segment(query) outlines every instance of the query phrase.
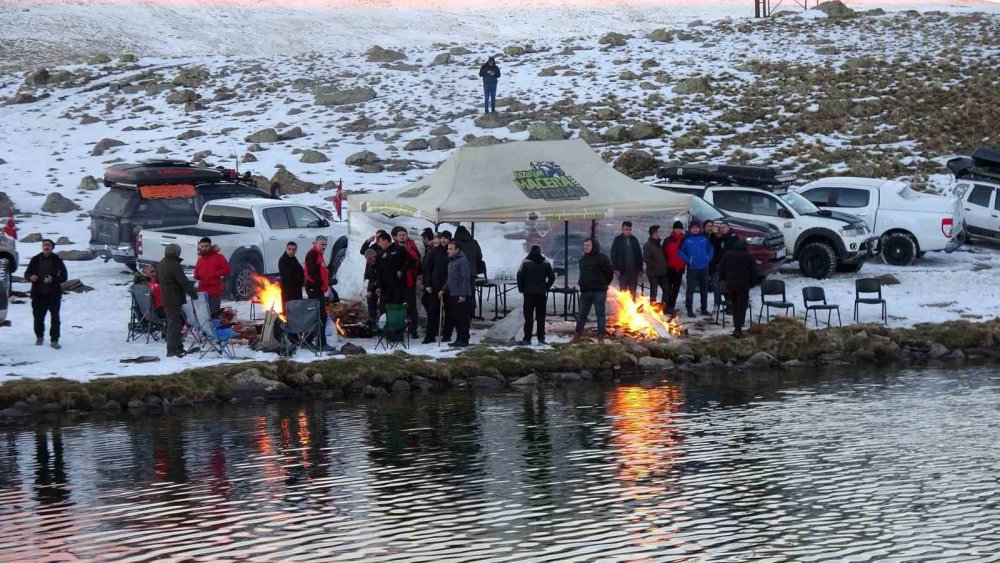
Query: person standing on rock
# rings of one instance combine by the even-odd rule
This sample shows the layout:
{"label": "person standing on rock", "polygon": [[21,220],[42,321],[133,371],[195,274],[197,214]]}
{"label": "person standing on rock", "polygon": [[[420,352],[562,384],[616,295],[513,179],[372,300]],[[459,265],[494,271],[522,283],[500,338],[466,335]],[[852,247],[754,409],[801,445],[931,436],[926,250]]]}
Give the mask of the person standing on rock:
{"label": "person standing on rock", "polygon": [[324,256],[328,243],[327,237],[320,235],[315,238],[311,249],[306,254],[304,269],[305,290],[308,299],[318,300],[320,304],[320,314],[322,327],[319,331],[319,348],[324,351],[335,351],[327,343],[325,331],[328,316],[326,308],[327,296],[330,292],[329,275]]}
{"label": "person standing on rock", "polygon": [[199,256],[194,269],[194,277],[198,284],[198,291],[207,293],[208,297],[210,313],[213,317],[217,316],[221,308],[222,295],[224,280],[230,273],[230,265],[224,256],[218,252],[218,247],[214,246],[209,237],[203,237],[197,247]]}
{"label": "person standing on rock", "polygon": [[460,243],[453,241],[449,243],[447,252],[449,257],[448,272],[444,290],[439,293],[440,299],[447,299],[450,319],[451,317],[456,333],[456,340],[449,346],[460,348],[469,346],[470,341],[471,313],[469,308],[472,294],[472,286],[470,282],[469,263],[462,251]]}
{"label": "person standing on rock", "polygon": [[407,229],[399,226],[392,228],[392,235],[398,245],[409,257],[404,273],[403,295],[406,306],[406,321],[411,338],[418,338],[417,328],[419,324],[419,319],[417,305],[417,279],[421,272],[421,256],[414,241],[409,239]]}
{"label": "person standing on rock", "polygon": [[611,249],[611,260],[614,270],[614,275],[618,278],[619,290],[629,290],[634,301],[637,291],[639,274],[643,271],[643,250],[638,240],[632,233],[633,224],[629,221],[623,221],[621,228],[621,234],[615,237]]}
{"label": "person standing on rock", "polygon": [[43,239],[42,244],[42,252],[32,257],[25,272],[25,278],[31,282],[30,294],[34,323],[34,330],[36,337],[35,346],[42,346],[45,328],[45,317],[47,312],[50,318],[50,344],[53,349],[61,348],[59,343],[60,335],[60,312],[62,293],[62,284],[68,280],[68,274],[65,265],[61,258],[53,252],[56,243],[49,239]]}
{"label": "person standing on rock", "polygon": [[701,315],[710,315],[707,308],[708,290],[708,269],[712,258],[714,254],[713,249],[708,239],[701,231],[701,225],[693,220],[689,227],[689,231],[678,251],[679,256],[687,266],[686,291],[686,299],[685,303],[688,316],[695,316],[693,308],[693,298],[696,287],[700,292]]}
{"label": "person standing on rock", "polygon": [[579,262],[579,270],[580,308],[577,320],[575,333],[570,343],[579,343],[591,308],[595,309],[598,342],[603,343],[605,339],[606,321],[605,306],[608,288],[614,278],[614,272],[610,259],[600,252],[599,244],[593,238],[586,238],[583,243],[583,255]]}
{"label": "person standing on rock", "polygon": [[552,266],[542,254],[540,246],[534,244],[519,268],[516,279],[518,291],[523,295],[524,336],[521,344],[527,346],[531,344],[533,324],[537,326],[535,332],[539,344],[545,344],[545,325],[547,294],[555,281],[555,274]]}
{"label": "person standing on rock", "polygon": [[423,290],[421,299],[427,316],[427,325],[423,344],[430,344],[436,341],[441,325],[441,303],[439,294],[443,289],[447,279],[449,261],[446,247],[441,247],[441,236],[435,236],[429,229],[422,235],[426,250],[423,258],[422,271],[422,280]]}
{"label": "person standing on rock", "polygon": [[649,284],[650,302],[655,304],[658,293],[658,288],[662,290],[664,308],[668,297],[667,274],[667,261],[662,249],[660,229],[660,225],[653,225],[648,229],[649,237],[642,249],[646,275]]}
{"label": "person standing on rock", "polygon": [[683,226],[680,221],[675,221],[672,226],[672,230],[663,246],[663,250],[667,263],[667,272],[666,276],[667,284],[666,293],[664,297],[667,313],[671,315],[676,315],[676,305],[686,265],[683,259],[679,256],[678,252],[685,236]]}
{"label": "person standing on rock", "polygon": [[297,250],[297,245],[293,240],[286,244],[285,250],[278,262],[279,276],[282,299],[282,307],[283,311],[287,310],[286,305],[288,301],[301,300],[305,281],[303,268],[296,256]]}
{"label": "person standing on rock", "polygon": [[486,63],[482,65],[480,70],[479,75],[483,80],[483,84],[485,101],[485,113],[496,113],[496,96],[498,80],[501,74],[500,70],[495,61],[495,57],[489,57]]}
{"label": "person standing on rock", "polygon": [[184,318],[181,307],[185,302],[185,294],[195,300],[199,298],[193,282],[184,273],[181,263],[181,247],[176,244],[168,244],[164,250],[164,257],[157,266],[157,277],[160,283],[161,295],[167,322],[166,337],[167,357],[184,357],[182,331],[184,322]]}
{"label": "person standing on rock", "polygon": [[721,279],[725,280],[727,300],[733,304],[733,318],[734,330],[732,334],[735,338],[741,338],[749,301],[749,293],[757,279],[757,266],[756,261],[748,251],[746,241],[738,238],[733,240],[719,264],[718,272]]}

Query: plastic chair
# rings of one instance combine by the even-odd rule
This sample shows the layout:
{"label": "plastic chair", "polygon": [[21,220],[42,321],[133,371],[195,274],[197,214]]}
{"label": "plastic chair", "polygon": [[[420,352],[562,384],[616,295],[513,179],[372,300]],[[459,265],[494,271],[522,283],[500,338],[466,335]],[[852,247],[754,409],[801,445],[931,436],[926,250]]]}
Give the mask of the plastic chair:
{"label": "plastic chair", "polygon": [[160,318],[156,313],[152,305],[152,299],[150,287],[141,283],[130,287],[130,294],[132,299],[131,316],[128,327],[127,342],[135,341],[145,335],[147,344],[151,338],[158,341],[163,336],[166,325],[165,319]]}
{"label": "plastic chair", "polygon": [[[818,328],[818,311],[828,311],[827,327],[831,326],[832,316],[832,312],[836,311],[838,315],[838,325],[842,326],[841,317],[838,304],[828,304],[826,300],[824,288],[819,287],[806,287],[802,289],[805,312],[804,317],[804,321],[807,325],[808,318],[808,314],[811,310],[814,314],[814,324]],[[822,302],[818,305],[809,305],[816,302]]]}
{"label": "plastic chair", "polygon": [[282,356],[291,356],[299,348],[304,348],[311,351],[317,356],[321,355],[320,343],[320,331],[325,330],[322,325],[321,310],[322,304],[320,300],[311,299],[287,301],[285,305],[286,322],[282,336],[283,349]]}
{"label": "plastic chair", "polygon": [[[781,309],[786,312],[791,307],[794,317],[796,314],[795,304],[787,300],[784,281],[778,280],[764,280],[760,286],[761,296],[762,302],[758,316],[758,324],[764,316],[765,308],[768,323],[770,319],[770,308],[776,308]],[[766,297],[781,295],[781,301],[768,301]]]}
{"label": "plastic chair", "polygon": [[379,338],[373,350],[377,350],[381,345],[386,351],[401,345],[404,349],[408,348],[408,340],[409,336],[406,329],[406,304],[387,304],[385,313],[386,321],[379,334]]}
{"label": "plastic chair", "polygon": [[[719,324],[721,319],[722,328],[726,328],[726,317],[735,315],[733,313],[734,305],[725,298],[725,294],[723,294],[719,304],[715,306],[715,323]],[[752,316],[753,303],[752,299],[748,299],[746,320],[748,324],[748,327],[752,327],[754,323]]]}
{"label": "plastic chair", "polygon": [[[887,312],[887,301],[883,298],[881,289],[882,285],[880,280],[876,278],[865,278],[856,280],[856,296],[854,308],[854,321],[859,323],[859,304],[881,305],[881,317],[885,325],[888,325]],[[861,297],[862,294],[873,294],[877,294],[878,298],[866,297]]]}

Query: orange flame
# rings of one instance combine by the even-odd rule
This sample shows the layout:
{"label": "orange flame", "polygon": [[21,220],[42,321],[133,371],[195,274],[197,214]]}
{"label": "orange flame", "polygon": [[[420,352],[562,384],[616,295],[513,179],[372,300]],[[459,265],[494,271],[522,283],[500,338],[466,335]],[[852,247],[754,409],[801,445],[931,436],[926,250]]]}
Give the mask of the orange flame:
{"label": "orange flame", "polygon": [[255,290],[253,301],[259,303],[264,310],[274,312],[283,321],[288,321],[283,310],[283,305],[280,285],[263,276],[254,274],[253,279]]}
{"label": "orange flame", "polygon": [[341,323],[341,319],[340,318],[336,318],[335,323],[336,329],[339,335],[342,336],[346,336],[346,332]]}
{"label": "orange flame", "polygon": [[683,328],[675,318],[668,318],[664,315],[661,304],[651,303],[648,297],[640,295],[633,299],[631,293],[626,290],[616,290],[611,293],[614,301],[613,306],[614,313],[608,324],[612,330],[633,338],[648,339],[666,338],[683,334]]}

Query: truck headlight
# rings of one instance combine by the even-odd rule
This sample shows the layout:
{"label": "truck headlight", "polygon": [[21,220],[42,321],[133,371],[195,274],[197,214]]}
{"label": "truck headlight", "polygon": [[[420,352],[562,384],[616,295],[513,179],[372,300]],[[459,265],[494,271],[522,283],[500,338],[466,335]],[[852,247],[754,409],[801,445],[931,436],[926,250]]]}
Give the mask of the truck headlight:
{"label": "truck headlight", "polygon": [[841,235],[845,237],[855,237],[864,236],[866,231],[865,227],[845,227],[840,230]]}
{"label": "truck headlight", "polygon": [[748,245],[762,246],[764,243],[764,237],[747,237],[746,240]]}

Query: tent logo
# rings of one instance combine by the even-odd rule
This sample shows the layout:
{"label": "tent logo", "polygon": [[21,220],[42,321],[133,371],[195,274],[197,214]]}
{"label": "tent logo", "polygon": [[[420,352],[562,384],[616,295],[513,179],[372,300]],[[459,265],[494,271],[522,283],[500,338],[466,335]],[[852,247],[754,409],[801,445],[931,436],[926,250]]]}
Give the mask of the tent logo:
{"label": "tent logo", "polygon": [[399,194],[398,197],[405,198],[414,198],[422,194],[428,190],[431,186],[426,184],[420,186],[409,189]]}
{"label": "tent logo", "polygon": [[551,161],[532,161],[530,170],[514,171],[514,181],[521,191],[530,199],[541,199],[549,201],[558,200],[576,200],[590,195],[573,177],[566,174],[559,165]]}

